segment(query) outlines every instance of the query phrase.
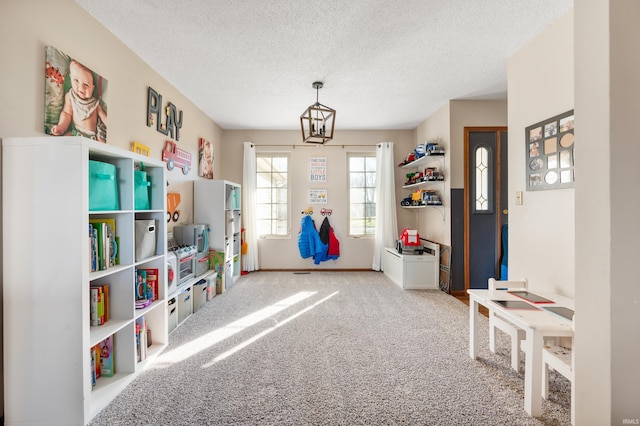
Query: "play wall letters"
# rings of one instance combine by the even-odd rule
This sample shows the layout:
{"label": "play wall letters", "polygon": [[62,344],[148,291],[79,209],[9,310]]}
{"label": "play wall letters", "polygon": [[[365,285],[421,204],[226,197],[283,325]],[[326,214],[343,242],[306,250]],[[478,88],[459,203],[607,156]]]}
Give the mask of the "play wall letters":
{"label": "play wall letters", "polygon": [[[162,96],[152,88],[149,86],[148,91],[147,118],[147,126],[150,127],[156,122],[156,127],[157,131],[165,135],[170,135],[171,138],[174,138],[174,129],[175,131],[175,140],[178,141],[180,134],[180,130],[182,126],[183,111],[178,111],[175,105],[169,102],[163,110],[162,106]],[[165,111],[166,122],[162,124],[162,110]]]}

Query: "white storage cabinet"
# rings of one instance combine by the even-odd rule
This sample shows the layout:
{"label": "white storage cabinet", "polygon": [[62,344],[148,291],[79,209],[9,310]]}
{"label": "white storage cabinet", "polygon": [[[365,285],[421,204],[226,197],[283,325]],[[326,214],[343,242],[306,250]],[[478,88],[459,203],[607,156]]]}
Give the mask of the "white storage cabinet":
{"label": "white storage cabinet", "polygon": [[202,179],[194,181],[194,223],[205,223],[209,225],[211,231],[209,237],[209,249],[224,253],[224,258],[225,288],[229,288],[240,276],[241,270],[241,185],[223,180],[210,180]]}
{"label": "white storage cabinet", "polygon": [[383,254],[383,264],[384,274],[390,278],[396,284],[403,289],[439,289],[439,245],[435,243],[427,242],[423,245],[430,250],[421,255],[413,254],[399,254],[395,248],[386,248]]}
{"label": "white storage cabinet", "polygon": [[[5,420],[8,424],[86,424],[137,376],[167,346],[166,265],[166,191],[164,163],[124,150],[80,137],[36,137],[32,138],[4,138],[3,143],[3,252],[4,352]],[[89,211],[88,161],[92,159],[116,165],[120,209],[111,211]],[[115,218],[120,264],[105,270],[90,272],[89,218]],[[144,309],[135,309],[135,268],[158,268],[159,299]],[[90,349],[109,336],[113,336],[115,372],[114,377],[100,377],[93,388]],[[158,236],[154,256],[135,262],[134,222],[138,219],[156,219]],[[103,326],[90,326],[90,288],[91,284],[109,284],[109,317]],[[151,184],[151,209],[142,211],[134,210],[134,166],[144,162]],[[153,345],[147,350],[147,360],[138,363],[136,351],[135,321],[143,317],[152,332]]]}

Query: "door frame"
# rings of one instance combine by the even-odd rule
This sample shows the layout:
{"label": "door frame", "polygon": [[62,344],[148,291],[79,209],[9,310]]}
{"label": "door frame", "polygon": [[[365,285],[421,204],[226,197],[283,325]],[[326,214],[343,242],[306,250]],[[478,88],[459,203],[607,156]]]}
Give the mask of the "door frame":
{"label": "door frame", "polygon": [[497,134],[496,143],[496,192],[495,197],[496,207],[496,236],[495,259],[501,259],[501,240],[500,236],[501,228],[500,224],[502,211],[501,198],[501,132],[508,132],[507,126],[487,126],[485,127],[464,127],[464,229],[464,292],[470,288],[470,244],[469,240],[470,232],[470,214],[469,197],[470,193],[469,172],[469,132],[493,132]]}

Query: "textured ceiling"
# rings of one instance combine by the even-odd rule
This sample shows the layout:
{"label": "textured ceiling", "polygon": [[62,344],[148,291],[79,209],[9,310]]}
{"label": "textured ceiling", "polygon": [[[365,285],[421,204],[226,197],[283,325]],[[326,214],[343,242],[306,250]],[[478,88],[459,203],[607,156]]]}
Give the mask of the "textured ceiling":
{"label": "textured ceiling", "polygon": [[299,129],[299,115],[316,100],[316,92],[311,85],[314,80],[324,81],[324,88],[319,90],[319,101],[337,110],[336,130],[413,129],[449,99],[506,99],[506,69],[508,57],[574,5],[572,0],[275,0],[75,0],[83,8],[224,129]]}

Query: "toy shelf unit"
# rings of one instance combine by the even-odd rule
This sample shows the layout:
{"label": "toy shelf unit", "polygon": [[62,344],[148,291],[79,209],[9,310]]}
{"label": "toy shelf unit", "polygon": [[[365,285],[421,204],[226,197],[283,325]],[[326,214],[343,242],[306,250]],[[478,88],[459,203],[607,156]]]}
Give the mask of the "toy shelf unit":
{"label": "toy shelf unit", "polygon": [[224,287],[228,288],[241,276],[241,188],[239,184],[223,180],[213,180],[202,179],[194,181],[194,219],[196,223],[208,223],[211,230],[209,240],[210,251],[223,252],[223,265],[224,271],[218,271],[224,275]]}
{"label": "toy shelf unit", "polygon": [[425,249],[423,254],[401,254],[394,248],[385,248],[383,255],[383,264],[384,274],[387,276],[402,289],[439,289],[440,249],[440,244],[424,240],[421,240]]}
{"label": "toy shelf unit", "polygon": [[415,150],[407,156],[399,166],[409,171],[405,174],[406,179],[402,189],[408,189],[412,191],[411,195],[405,198],[401,202],[402,208],[421,208],[438,206],[442,206],[441,194],[444,189],[444,183],[445,179],[444,172],[444,150],[438,143],[432,142],[427,142],[417,146]]}
{"label": "toy shelf unit", "polygon": [[[5,420],[10,424],[86,424],[137,376],[168,344],[166,304],[166,191],[164,163],[124,150],[80,137],[48,137],[4,138],[3,143],[3,223],[12,224],[4,229],[4,336],[5,388]],[[136,309],[137,271],[149,270],[149,281],[142,287],[149,300],[143,308]],[[145,239],[144,256],[139,257],[141,242],[136,235],[136,224],[140,221],[151,223],[149,231],[156,235]]]}

